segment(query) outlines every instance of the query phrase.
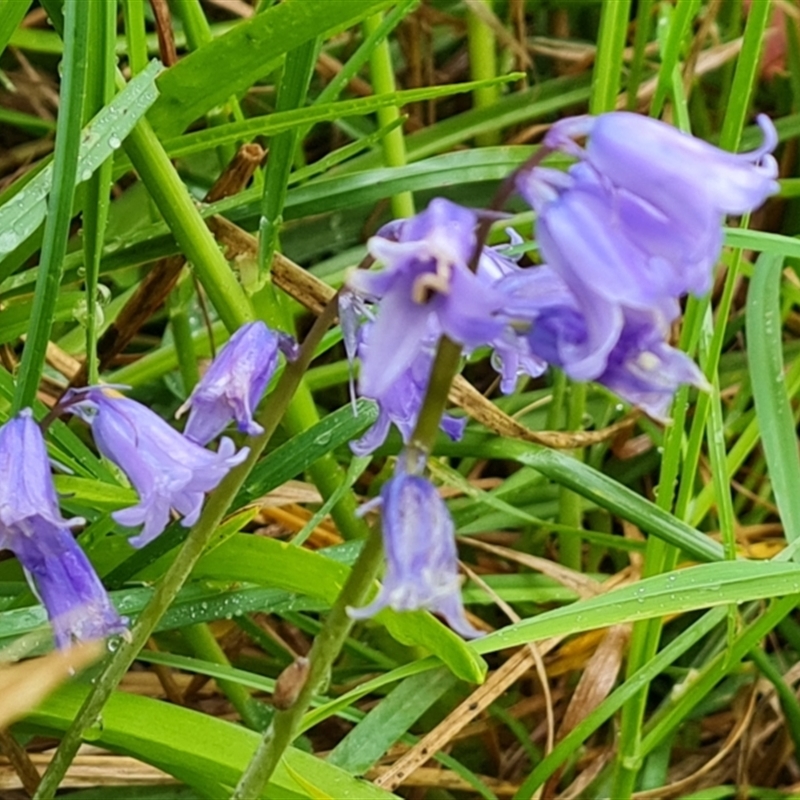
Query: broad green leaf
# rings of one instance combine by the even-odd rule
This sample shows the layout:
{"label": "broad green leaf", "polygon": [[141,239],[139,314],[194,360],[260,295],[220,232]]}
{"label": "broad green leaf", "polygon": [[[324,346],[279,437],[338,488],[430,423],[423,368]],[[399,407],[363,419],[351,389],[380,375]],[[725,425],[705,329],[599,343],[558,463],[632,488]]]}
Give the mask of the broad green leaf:
{"label": "broad green leaf", "polygon": [[[136,695],[114,692],[106,704],[100,721],[87,737],[93,744],[135,757],[160,768],[199,790],[205,796],[228,796],[260,740],[260,735],[241,726],[185,708]],[[300,774],[318,791],[340,800],[385,800],[395,796],[367,782],[362,781],[310,754],[290,747],[275,773],[264,796],[278,800],[307,797],[290,773]],[[62,733],[75,717],[87,691],[85,686],[72,684],[50,696],[40,708],[25,720],[23,728],[54,734]]]}
{"label": "broad green leaf", "polygon": [[[236,535],[199,560],[193,574],[197,578],[220,581],[242,581],[274,587],[322,599],[332,605],[349,575],[349,567],[326,557],[321,554],[271,539],[247,535]],[[476,660],[461,638],[448,629],[429,614],[422,612],[399,613],[386,609],[376,616],[376,620],[384,624],[392,635],[405,644],[413,644],[424,647],[443,661],[458,677],[471,682],[482,682],[486,667],[482,660]]]}
{"label": "broad green leaf", "polygon": [[138,502],[138,496],[134,490],[117,484],[106,483],[93,479],[79,477],[71,475],[55,475],[56,488],[61,498],[68,498],[76,503],[100,511],[113,511],[134,505]]}

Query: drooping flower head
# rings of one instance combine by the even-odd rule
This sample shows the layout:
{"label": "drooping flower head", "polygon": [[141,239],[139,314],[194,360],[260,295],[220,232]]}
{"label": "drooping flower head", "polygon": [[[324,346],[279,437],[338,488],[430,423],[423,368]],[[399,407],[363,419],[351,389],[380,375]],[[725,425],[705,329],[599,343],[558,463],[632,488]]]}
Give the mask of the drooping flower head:
{"label": "drooping flower head", "polygon": [[[758,119],[765,136],[764,146],[749,154],[730,154],[655,120],[623,111],[592,117],[578,117],[557,122],[546,135],[544,146],[571,154],[580,160],[565,173],[537,166],[517,175],[517,190],[537,211],[536,235],[545,263],[556,272],[573,296],[585,328],[585,336],[574,346],[570,361],[570,375],[581,380],[596,379],[603,374],[631,313],[647,312],[658,315],[657,328],[665,327],[679,315],[678,299],[687,293],[707,293],[722,245],[722,219],[725,214],[741,214],[756,208],[777,189],[777,165],[770,153],[777,141],[773,125],[765,116]],[[581,148],[574,140],[587,135],[587,145]]]}
{"label": "drooping flower head", "polygon": [[468,639],[482,634],[471,626],[465,617],[458,578],[458,565],[453,523],[447,508],[433,485],[425,477],[407,472],[399,466],[396,474],[383,486],[380,497],[382,520],[382,533],[387,562],[387,568],[380,593],[370,605],[359,609],[347,609],[350,616],[356,619],[367,619],[386,607],[399,611],[425,609],[441,615],[456,632]]}
{"label": "drooping flower head", "polygon": [[[623,306],[618,334],[604,358],[601,371],[592,377],[594,381],[605,386],[632,404],[640,407],[654,418],[664,420],[674,393],[681,384],[689,384],[705,389],[707,384],[701,372],[688,356],[668,344],[669,326],[658,308],[636,309]],[[531,354],[562,370],[575,380],[582,377],[575,365],[583,365],[587,343],[590,339],[589,322],[583,308],[567,285],[552,268],[544,264],[503,279],[502,288],[509,297],[509,312],[528,325],[526,337]]]}
{"label": "drooping flower head", "polygon": [[362,361],[358,392],[369,397],[379,397],[410,366],[419,352],[430,340],[444,334],[469,349],[488,343],[502,332],[503,326],[503,296],[493,289],[491,282],[472,272],[470,263],[476,244],[477,213],[438,197],[421,213],[410,219],[391,223],[368,241],[368,251],[384,268],[379,272],[352,271],[347,278],[347,287],[364,298],[381,302],[370,336],[370,355]]}
{"label": "drooping flower head", "polygon": [[[388,435],[391,424],[395,425],[400,431],[404,444],[409,444],[417,422],[429,381],[434,358],[433,344],[420,349],[411,364],[380,396],[372,398],[377,402],[379,411],[377,420],[361,439],[350,442],[350,448],[355,454],[361,456],[368,455],[382,445]],[[456,441],[462,437],[466,423],[466,418],[458,418],[445,413],[440,421],[440,428],[447,436]],[[358,350],[362,354],[369,349],[368,339]]]}
{"label": "drooping flower head", "polygon": [[[753,152],[733,155],[657,120],[628,112],[612,112],[601,116],[569,118],[555,124],[544,139],[545,146],[580,158],[565,174],[539,167],[518,176],[517,189],[538,211],[537,236],[546,261],[571,285],[571,272],[578,273],[606,296],[633,305],[651,302],[664,295],[702,294],[709,290],[712,272],[722,246],[721,225],[724,215],[751,212],[778,190],[776,161],[770,153],[777,144],[777,134],[769,118],[763,115],[757,119],[764,135],[764,144]],[[585,149],[575,144],[575,137],[588,136]]]}
{"label": "drooping flower head", "polygon": [[141,532],[129,540],[134,547],[142,547],[160,534],[170,521],[170,511],[174,510],[183,516],[182,524],[187,528],[196,522],[201,512],[206,492],[215,488],[230,469],[243,461],[247,456],[248,448],[242,448],[237,454],[232,440],[223,437],[216,454],[182,435],[149,409],[130,399],[112,394],[100,387],[70,391],[62,402],[66,410],[79,416],[91,425],[98,449],[125,472],[139,495],[140,501],[137,505],[112,513],[113,520],[127,527],[144,526]]}
{"label": "drooping flower head", "polygon": [[[429,381],[437,339],[430,337],[422,342],[411,364],[395,378],[394,382],[387,386],[381,395],[374,396],[360,395],[375,401],[378,407],[378,419],[360,439],[350,442],[350,448],[357,456],[365,456],[373,452],[385,442],[392,424],[398,428],[405,444],[409,443],[417,422]],[[346,354],[351,373],[350,389],[352,401],[355,405],[355,388],[352,376],[356,357],[369,362],[370,341],[375,323],[375,318],[369,305],[353,292],[345,291],[339,295],[339,314]],[[444,414],[439,427],[453,440],[461,439],[467,420]]]}
{"label": "drooping flower head", "polygon": [[261,320],[243,325],[231,338],[214,360],[187,400],[176,413],[178,417],[190,408],[189,418],[184,432],[184,436],[204,446],[222,432],[234,420],[240,432],[253,436],[263,432],[263,428],[254,421],[253,414],[277,366],[278,352],[283,352],[290,361],[297,356],[297,344],[291,336],[269,329]]}
{"label": "drooping flower head", "polygon": [[51,621],[57,646],[64,649],[75,641],[93,640],[124,632],[126,622],[118,615],[88,559],[69,531],[69,527],[84,524],[81,518],[63,519],[59,508],[43,436],[29,408],[0,427],[0,547],[13,551],[28,574],[33,589],[41,599]]}

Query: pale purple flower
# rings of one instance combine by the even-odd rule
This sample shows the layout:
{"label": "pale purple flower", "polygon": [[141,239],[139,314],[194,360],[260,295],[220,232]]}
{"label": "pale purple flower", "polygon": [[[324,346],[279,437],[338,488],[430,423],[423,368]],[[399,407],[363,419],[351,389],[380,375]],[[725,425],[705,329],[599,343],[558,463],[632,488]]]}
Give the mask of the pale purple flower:
{"label": "pale purple flower", "polygon": [[69,527],[84,524],[81,518],[65,519],[61,516],[42,433],[28,408],[0,428],[0,547],[13,551],[25,570],[33,589],[42,601],[52,625],[57,646],[64,649],[75,641],[95,640],[125,631],[125,621],[118,615],[90,562],[69,531]]}
{"label": "pale purple flower", "polygon": [[656,420],[668,421],[668,413],[674,395],[679,386],[686,384],[706,390],[710,388],[704,376],[692,359],[681,351],[670,346],[666,340],[666,332],[658,329],[657,321],[647,312],[628,311],[620,338],[609,356],[606,368],[596,380],[633,405],[640,407]]}
{"label": "pale purple flower", "polygon": [[[618,334],[592,378],[632,404],[639,406],[656,419],[664,419],[675,391],[683,383],[705,388],[707,384],[702,374],[690,358],[668,344],[669,324],[659,309],[616,307],[620,315]],[[503,279],[501,287],[508,295],[508,311],[517,317],[521,328],[528,327],[526,336],[531,352],[538,358],[561,369],[573,379],[585,379],[582,373],[586,362],[585,354],[590,337],[589,321],[582,306],[559,275],[546,264]]]}
{"label": "pale purple flower", "polygon": [[[615,187],[633,193],[670,218],[686,221],[691,211],[702,205],[709,205],[719,219],[725,214],[741,215],[757,208],[771,195],[777,192],[778,165],[771,154],[778,142],[777,131],[767,115],[758,115],[757,122],[765,138],[762,146],[749,153],[734,154],[723,150],[652,118],[627,112],[613,112],[594,117],[577,117],[563,120],[553,125],[544,140],[546,146],[567,152],[585,160]],[[586,149],[579,148],[573,140],[580,136],[588,136]]]}
{"label": "pale purple flower", "polygon": [[252,419],[254,411],[262,397],[276,368],[279,349],[290,361],[296,357],[298,348],[293,338],[285,334],[271,330],[261,320],[243,325],[231,338],[214,360],[187,400],[176,413],[177,418],[190,408],[189,418],[183,435],[201,445],[206,445],[226,428],[234,420],[240,432],[253,436],[263,433],[263,428]]}
{"label": "pale purple flower", "polygon": [[[722,249],[722,218],[727,213],[739,214],[755,209],[777,189],[777,164],[769,153],[777,143],[773,125],[766,117],[758,118],[766,139],[762,147],[750,154],[729,154],[655,120],[624,112],[565,120],[553,126],[544,144],[582,159],[565,173],[537,166],[517,176],[517,190],[537,211],[536,235],[544,260],[563,280],[575,298],[587,329],[580,357],[570,358],[573,377],[592,380],[601,374],[623,331],[627,310],[649,310],[659,315],[659,325],[667,325],[680,314],[677,299],[686,293],[703,294],[709,290],[714,266]],[[579,147],[573,139],[578,136],[589,136],[586,148]]]}
{"label": "pale purple flower", "polygon": [[430,340],[443,334],[469,349],[491,342],[504,329],[503,296],[493,288],[493,282],[473,273],[469,267],[476,243],[477,213],[441,198],[433,200],[425,211],[409,219],[392,223],[368,241],[368,251],[384,268],[378,272],[352,271],[347,278],[347,287],[367,300],[380,302],[370,340],[370,357],[362,361],[359,388],[360,394],[370,397],[380,397],[412,363],[419,352]]}
{"label": "pale purple flower", "polygon": [[197,521],[201,512],[206,493],[215,488],[231,468],[242,462],[247,456],[248,448],[242,448],[237,454],[232,440],[223,437],[216,454],[182,435],[145,406],[122,396],[110,394],[100,386],[70,392],[62,402],[66,410],[79,416],[91,425],[98,450],[125,471],[141,500],[137,505],[112,513],[113,520],[126,527],[144,526],[140,533],[129,540],[134,547],[142,547],[155,538],[167,527],[172,509],[183,516],[182,525],[189,527]]}
{"label": "pale purple flower", "polygon": [[367,619],[387,607],[399,611],[425,609],[441,615],[456,632],[467,638],[479,636],[481,632],[472,627],[465,617],[459,583],[457,553],[454,536],[454,526],[448,510],[435,488],[426,478],[400,470],[384,484],[380,497],[382,509],[382,531],[387,567],[381,590],[375,600],[364,608],[347,610],[353,619]]}
{"label": "pale purple flower", "polygon": [[[366,456],[382,445],[388,435],[391,424],[395,425],[400,431],[404,444],[409,444],[418,419],[429,381],[434,354],[433,344],[421,348],[412,362],[380,396],[371,398],[378,404],[379,413],[376,421],[360,440],[350,442],[350,449],[358,456]],[[466,419],[444,414],[440,422],[440,428],[453,440],[460,440],[466,425]],[[369,334],[367,333],[366,342],[362,342],[358,351],[364,359],[369,350]]]}

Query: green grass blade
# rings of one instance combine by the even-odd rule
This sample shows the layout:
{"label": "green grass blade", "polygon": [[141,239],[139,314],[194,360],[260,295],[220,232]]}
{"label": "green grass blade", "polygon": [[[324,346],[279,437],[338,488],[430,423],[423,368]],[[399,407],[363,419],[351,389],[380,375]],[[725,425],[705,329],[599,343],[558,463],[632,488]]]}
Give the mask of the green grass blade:
{"label": "green grass blade", "polygon": [[800,590],[800,567],[793,564],[765,561],[739,561],[700,565],[641,580],[634,584],[527,619],[475,641],[472,645],[476,652],[487,653],[556,635],[562,636],[642,619],[650,619],[728,604],[797,594]]}
{"label": "green grass blade", "polygon": [[238,24],[225,34],[196,50],[167,71],[159,78],[160,99],[148,117],[161,136],[173,136],[180,133],[190,124],[214,107],[223,104],[232,95],[245,91],[275,68],[285,54],[307,42],[356,24],[369,15],[389,5],[392,0],[289,0],[273,7],[245,22]]}
{"label": "green grass blade", "polygon": [[[121,142],[157,97],[154,81],[160,65],[154,61],[146,71],[132,80],[92,121],[80,134],[75,182],[88,179],[101,164],[119,148]],[[54,165],[50,164],[0,207],[0,278],[7,278],[8,272],[3,269],[2,260],[32,234],[45,218],[47,206],[46,199],[54,185]],[[71,214],[68,208],[64,213]]]}
{"label": "green grass blade", "polygon": [[784,259],[779,256],[763,254],[758,260],[749,289],[747,307],[747,351],[757,418],[775,500],[778,506],[788,543],[794,542],[800,535],[800,457],[797,450],[794,418],[785,383],[782,345],[780,299],[780,282]]}
{"label": "green grass blade", "polygon": [[623,60],[623,55],[631,6],[630,0],[615,0],[615,2],[607,2],[602,5],[597,57],[593,71],[590,113],[599,114],[614,110],[620,88]]}
{"label": "green grass blade", "polygon": [[[272,264],[273,256],[279,246],[279,236],[283,221],[283,213],[290,175],[298,145],[299,127],[282,131],[271,138],[261,201],[261,213],[259,231],[258,284],[251,289],[255,292],[266,283]],[[307,41],[287,54],[276,106],[276,113],[304,109],[309,82],[313,73],[320,42],[315,38]]]}
{"label": "green grass blade", "polygon": [[65,0],[65,49],[60,97],[61,103],[56,136],[52,187],[48,203],[39,272],[28,334],[20,367],[17,389],[12,404],[13,414],[30,405],[35,399],[44,365],[45,355],[60,287],[63,263],[72,215],[73,198],[78,177],[80,141],[86,90],[86,74],[90,42],[89,33],[90,5],[77,0]]}

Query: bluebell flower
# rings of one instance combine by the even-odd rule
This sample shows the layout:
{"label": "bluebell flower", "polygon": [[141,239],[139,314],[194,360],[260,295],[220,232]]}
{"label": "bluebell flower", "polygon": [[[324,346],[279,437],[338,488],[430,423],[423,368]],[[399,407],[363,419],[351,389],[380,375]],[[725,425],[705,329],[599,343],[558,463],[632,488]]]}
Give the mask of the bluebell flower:
{"label": "bluebell flower", "polygon": [[476,243],[477,213],[438,197],[421,213],[412,218],[392,223],[368,241],[368,251],[384,268],[379,272],[352,271],[347,278],[347,287],[367,300],[380,302],[370,340],[369,358],[362,360],[359,393],[368,397],[380,397],[410,367],[422,348],[443,334],[469,349],[491,342],[504,329],[503,296],[493,288],[493,283],[472,272],[469,266]]}
{"label": "bluebell flower", "polygon": [[139,495],[140,501],[137,505],[112,513],[113,520],[126,527],[143,526],[142,532],[129,540],[134,547],[141,547],[156,538],[168,525],[172,509],[183,516],[182,523],[187,528],[196,522],[201,512],[206,493],[215,488],[230,469],[243,461],[247,456],[248,448],[243,448],[237,453],[231,440],[223,437],[216,454],[188,439],[143,405],[99,387],[91,387],[68,393],[62,402],[66,410],[79,416],[92,426],[95,441],[100,452],[124,470]]}
{"label": "bluebell flower", "polygon": [[408,473],[402,468],[383,486],[380,497],[382,509],[382,533],[387,563],[386,572],[380,592],[374,601],[364,608],[347,610],[353,619],[367,619],[387,607],[399,611],[426,609],[442,616],[458,634],[470,638],[481,635],[466,619],[461,598],[453,521],[447,508],[433,485],[423,477]]}
{"label": "bluebell flower", "polygon": [[[699,210],[700,206],[710,206],[718,221],[726,214],[740,215],[756,209],[771,195],[777,192],[778,165],[771,153],[778,144],[777,130],[766,115],[758,115],[757,122],[764,136],[763,145],[752,152],[735,154],[723,150],[652,118],[627,112],[613,112],[594,117],[589,116],[565,119],[552,126],[544,140],[545,146],[572,154],[588,163],[615,187],[633,193],[669,218],[686,222],[691,211]],[[588,136],[586,148],[577,147],[573,139]]]}
{"label": "bluebell flower", "polygon": [[[378,404],[379,413],[376,421],[361,439],[350,442],[350,448],[356,455],[366,456],[382,445],[388,435],[391,424],[395,425],[400,431],[404,444],[409,444],[415,427],[428,385],[434,357],[433,343],[420,349],[412,362],[380,396],[371,398]],[[440,422],[440,428],[453,440],[459,440],[463,434],[467,418],[458,418],[445,413]],[[369,334],[358,349],[364,360],[369,349]]]}
{"label": "bluebell flower", "polygon": [[[627,401],[642,408],[654,418],[664,420],[674,393],[684,383],[706,389],[707,384],[701,372],[688,356],[667,344],[670,328],[667,318],[658,308],[615,307],[620,316],[617,335],[596,370],[588,377],[610,389]],[[560,368],[573,379],[586,379],[585,372],[587,344],[590,340],[590,323],[582,305],[556,271],[544,264],[503,279],[501,288],[508,294],[508,313],[517,316],[520,330],[524,330],[531,353],[545,362]]]}
{"label": "bluebell flower", "polygon": [[64,649],[75,641],[95,640],[125,631],[125,621],[118,615],[92,566],[68,528],[84,523],[81,518],[63,519],[51,476],[46,447],[40,430],[28,408],[0,427],[0,547],[13,551],[24,568],[34,590],[42,601],[52,625],[57,646]]}
{"label": "bluebell flower", "polygon": [[[361,439],[349,442],[351,449],[356,455],[367,456],[383,444],[393,423],[398,428],[405,444],[410,442],[426,392],[434,357],[436,341],[433,337],[423,340],[412,362],[384,391],[381,395],[368,397],[378,405],[378,418]],[[369,306],[356,294],[346,291],[339,295],[339,314],[345,348],[351,374],[350,385],[351,397],[355,402],[355,390],[352,376],[355,359],[369,360],[370,339],[375,319]],[[439,427],[453,440],[461,439],[467,420],[444,414]]]}
{"label": "bluebell flower", "polygon": [[178,417],[190,408],[189,418],[184,432],[185,436],[201,445],[206,445],[224,430],[234,420],[240,432],[253,436],[263,433],[263,428],[254,421],[253,414],[276,369],[279,349],[290,361],[296,357],[298,349],[293,337],[271,330],[261,320],[243,325],[232,337],[213,361],[189,397],[177,412]]}
{"label": "bluebell flower", "polygon": [[[657,121],[634,114],[617,112],[595,117],[581,117],[556,123],[546,137],[545,145],[581,159],[565,173],[537,166],[517,175],[517,190],[537,211],[536,236],[545,262],[559,275],[574,296],[587,329],[581,356],[570,359],[572,374],[579,379],[593,379],[605,369],[609,355],[621,336],[628,311],[651,311],[659,316],[659,325],[667,325],[680,314],[677,299],[687,293],[702,294],[709,290],[714,266],[722,249],[722,216],[754,210],[777,189],[777,164],[769,153],[777,143],[773,125],[766,117],[758,118],[766,139],[762,147],[750,154],[729,154]],[[586,148],[578,147],[573,138],[588,135]]]}

